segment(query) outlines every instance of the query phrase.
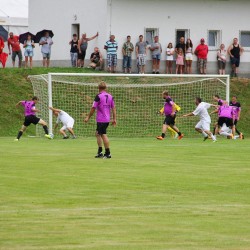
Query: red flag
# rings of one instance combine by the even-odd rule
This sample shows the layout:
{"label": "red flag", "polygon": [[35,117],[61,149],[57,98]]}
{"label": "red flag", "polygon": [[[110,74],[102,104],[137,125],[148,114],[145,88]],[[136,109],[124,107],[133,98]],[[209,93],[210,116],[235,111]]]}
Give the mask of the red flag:
{"label": "red flag", "polygon": [[8,56],[8,54],[3,52],[3,53],[0,54],[0,61],[2,64],[4,69],[5,67],[5,66]]}

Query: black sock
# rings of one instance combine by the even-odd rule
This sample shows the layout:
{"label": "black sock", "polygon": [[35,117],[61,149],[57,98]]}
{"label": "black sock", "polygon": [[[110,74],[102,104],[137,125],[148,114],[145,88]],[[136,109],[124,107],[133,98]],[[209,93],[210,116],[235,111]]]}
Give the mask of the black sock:
{"label": "black sock", "polygon": [[214,126],[213,133],[215,135],[216,126],[215,128]]}
{"label": "black sock", "polygon": [[21,135],[22,137],[23,132],[21,131],[19,131],[17,137],[17,139],[20,139]]}
{"label": "black sock", "polygon": [[98,154],[102,153],[102,147],[99,147],[98,150]]}
{"label": "black sock", "polygon": [[43,128],[45,132],[46,135],[48,135],[48,128],[45,124],[45,126],[43,126]]}
{"label": "black sock", "polygon": [[235,129],[236,133],[239,135],[242,133],[237,129]]}
{"label": "black sock", "polygon": [[181,131],[177,132],[179,136],[181,136],[181,132],[179,132]]}
{"label": "black sock", "polygon": [[165,138],[165,133],[162,133],[161,137],[162,135],[162,138]]}
{"label": "black sock", "polygon": [[110,149],[108,148],[105,149],[105,154],[108,155],[110,155]]}

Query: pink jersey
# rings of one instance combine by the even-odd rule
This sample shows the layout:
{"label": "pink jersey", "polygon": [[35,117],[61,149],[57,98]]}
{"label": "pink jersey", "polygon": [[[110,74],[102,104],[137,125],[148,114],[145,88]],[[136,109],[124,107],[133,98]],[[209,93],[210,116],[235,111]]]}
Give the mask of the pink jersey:
{"label": "pink jersey", "polygon": [[106,123],[110,122],[110,119],[111,109],[113,109],[115,105],[112,95],[104,91],[102,91],[96,96],[94,101],[92,107],[96,109],[97,112],[96,117],[96,121],[102,123]]}
{"label": "pink jersey", "polygon": [[223,105],[219,107],[218,113],[219,117],[233,118],[233,113],[234,113],[233,111],[233,107],[228,105]]}
{"label": "pink jersey", "polygon": [[35,102],[33,101],[21,101],[21,103],[24,108],[24,115],[26,116],[35,115],[35,112],[32,110],[35,109]]}
{"label": "pink jersey", "polygon": [[233,102],[231,101],[229,105],[233,107],[234,115],[234,119],[237,120],[239,119],[239,114],[241,110],[241,104],[238,102]]}
{"label": "pink jersey", "polygon": [[166,101],[164,105],[164,112],[165,116],[171,115],[172,113],[173,108],[171,107],[175,104],[174,103],[170,96],[169,95],[166,99]]}

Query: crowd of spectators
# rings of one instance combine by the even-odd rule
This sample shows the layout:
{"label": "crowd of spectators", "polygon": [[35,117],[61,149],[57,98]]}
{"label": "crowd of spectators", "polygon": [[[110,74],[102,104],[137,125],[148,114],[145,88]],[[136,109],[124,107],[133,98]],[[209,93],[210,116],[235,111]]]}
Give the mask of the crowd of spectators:
{"label": "crowd of spectators", "polygon": [[[147,61],[147,54],[150,50],[152,58],[152,74],[160,74],[160,65],[162,61],[166,61],[166,74],[173,74],[173,68],[175,64],[175,74],[193,74],[192,64],[194,55],[197,56],[197,68],[200,74],[207,74],[207,61],[209,50],[204,38],[200,39],[200,44],[194,49],[192,40],[188,38],[185,43],[185,38],[181,37],[175,47],[172,42],[169,42],[165,51],[159,40],[159,36],[155,36],[152,43],[148,44],[144,39],[143,35],[140,35],[135,47],[131,41],[131,37],[129,34],[126,41],[121,47],[123,58],[123,63],[122,65],[124,73],[132,73],[132,53],[135,51],[138,73],[144,74]],[[229,56],[232,67],[231,76],[237,76],[239,71],[240,58],[244,50],[238,42],[238,38],[234,38],[232,43],[226,51],[224,44],[221,44],[217,52],[218,74],[225,74],[227,58]],[[80,68],[84,67],[84,62],[88,46],[88,42],[98,37],[98,32],[93,36],[88,38],[85,32],[79,39],[75,33],[69,43],[70,47],[71,66]],[[118,43],[115,39],[115,35],[111,35],[109,40],[105,43],[104,48],[106,51],[107,62],[106,63],[108,72],[116,72],[117,63]],[[16,57],[18,57],[18,66],[21,67],[22,63],[22,53],[19,38],[10,31],[8,41],[9,56],[11,54],[12,64],[14,68]],[[47,31],[39,42],[43,59],[43,67],[50,67],[51,47],[54,42]],[[25,68],[32,67],[32,60],[34,53],[35,43],[29,35],[23,44],[25,60]],[[90,63],[87,67],[103,69],[104,65],[103,55],[98,47],[95,47],[93,52],[90,57]],[[4,46],[4,42],[0,37],[0,59]]]}

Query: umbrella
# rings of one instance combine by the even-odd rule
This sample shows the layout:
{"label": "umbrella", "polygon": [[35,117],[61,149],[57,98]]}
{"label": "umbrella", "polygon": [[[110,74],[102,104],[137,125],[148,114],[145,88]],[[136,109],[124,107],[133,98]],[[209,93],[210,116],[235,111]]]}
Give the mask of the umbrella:
{"label": "umbrella", "polygon": [[35,41],[33,40],[35,40],[35,35],[29,32],[25,32],[27,33],[20,34],[19,37],[19,42],[23,44],[24,44],[25,40],[26,42],[27,40],[28,35],[31,35],[31,40]]}
{"label": "umbrella", "polygon": [[0,35],[4,40],[5,41],[9,40],[8,39],[8,33],[7,29],[6,31],[4,27],[0,25]]}
{"label": "umbrella", "polygon": [[35,42],[38,43],[39,43],[39,42],[42,36],[43,38],[45,34],[45,32],[49,32],[49,36],[52,38],[54,35],[52,31],[53,30],[48,30],[44,29],[44,30],[37,32],[36,36],[35,37]]}

